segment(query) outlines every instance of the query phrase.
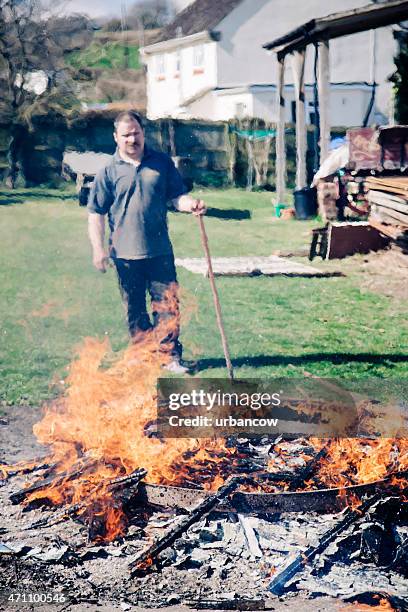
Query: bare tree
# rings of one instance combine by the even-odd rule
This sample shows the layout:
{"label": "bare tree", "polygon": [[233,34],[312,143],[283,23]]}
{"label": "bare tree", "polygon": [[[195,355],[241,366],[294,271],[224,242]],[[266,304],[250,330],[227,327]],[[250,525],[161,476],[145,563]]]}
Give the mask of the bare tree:
{"label": "bare tree", "polygon": [[132,5],[128,12],[128,19],[130,24],[133,25],[139,29],[153,29],[163,27],[170,21],[174,14],[174,5],[172,0],[142,0]]}
{"label": "bare tree", "polygon": [[0,0],[0,123],[9,124],[11,131],[11,139],[8,155],[9,162],[8,185],[14,187],[18,171],[18,151],[20,144],[33,115],[41,109],[46,112],[48,107],[52,104],[56,105],[58,98],[67,102],[68,98],[73,98],[75,89],[70,72],[65,66],[64,55],[67,51],[82,48],[90,43],[93,32],[87,19],[79,15],[64,17],[58,11],[58,2],[41,2],[41,0]]}

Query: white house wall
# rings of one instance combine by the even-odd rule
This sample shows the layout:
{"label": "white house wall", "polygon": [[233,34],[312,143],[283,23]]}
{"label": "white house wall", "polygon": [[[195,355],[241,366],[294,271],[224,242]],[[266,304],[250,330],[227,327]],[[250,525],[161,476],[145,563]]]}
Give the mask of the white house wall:
{"label": "white house wall", "polygon": [[261,92],[253,93],[253,101],[254,117],[262,118],[267,121],[273,122],[277,122],[277,112],[276,89]]}
{"label": "white house wall", "polygon": [[254,113],[254,104],[255,98],[252,93],[248,92],[233,94],[224,94],[220,92],[210,92],[189,106],[186,117],[191,118],[210,119],[215,121],[232,119],[236,117],[237,105],[242,105],[243,116],[256,116]]}
{"label": "white house wall", "polygon": [[182,116],[187,119],[209,119],[213,121],[216,121],[224,118],[219,116],[219,111],[216,97],[212,90],[205,95],[201,97],[190,105]]}
{"label": "white house wall", "polygon": [[330,99],[330,121],[332,126],[361,127],[369,105],[371,94],[370,89],[358,89],[354,90],[340,89],[331,90]]}
{"label": "white house wall", "polygon": [[[251,117],[254,116],[254,98],[253,94],[249,92],[244,93],[230,94],[227,95],[218,93],[217,100],[218,119],[231,119],[237,116],[247,116]],[[241,105],[241,111],[237,113],[237,107]]]}
{"label": "white house wall", "polygon": [[202,70],[194,67],[194,46],[187,47],[181,47],[179,51],[181,64],[179,73],[176,69],[176,51],[164,52],[165,71],[160,76],[157,72],[156,60],[157,54],[147,56],[147,90],[148,104],[147,113],[149,118],[155,118],[173,115],[175,110],[187,99],[204,90],[216,87],[217,81],[216,42],[210,42],[206,43],[199,43],[195,46],[202,44],[204,48],[204,63]]}
{"label": "white house wall", "polygon": [[393,36],[393,28],[391,26],[365,32],[330,41],[331,82],[362,81],[371,82],[371,71],[372,65],[371,42],[370,37],[375,36],[376,58],[375,79],[379,86],[376,93],[376,106],[385,116],[389,116],[391,95],[393,85],[387,80],[396,69],[393,59],[397,52],[397,44]]}
{"label": "white house wall", "polygon": [[[221,34],[217,55],[218,69],[218,86],[235,86],[258,83],[276,83],[277,77],[275,54],[269,54],[262,48],[263,44],[283,35],[313,18],[323,17],[328,14],[366,6],[369,0],[307,0],[307,2],[296,0],[245,0],[232,11],[217,27]],[[370,77],[371,59],[369,40],[371,33],[365,32],[331,41],[331,82],[359,82],[368,81]],[[377,82],[381,85],[378,89],[377,107],[385,114],[388,112],[391,86],[385,79],[395,70],[393,59],[396,49],[391,27],[377,29]],[[305,75],[305,82],[313,83],[313,48],[309,46]],[[287,83],[294,82],[289,64],[286,70]]]}
{"label": "white house wall", "polygon": [[[342,88],[338,86],[333,88],[330,93],[330,104],[329,108],[330,116],[330,122],[333,127],[358,127],[362,125],[369,103],[371,95],[371,90],[367,87],[358,87],[353,88],[347,87]],[[292,111],[292,105],[295,101],[295,93],[294,88],[288,88],[285,93],[286,109],[286,122],[293,122]],[[311,115],[314,111],[314,103],[313,88],[307,88],[305,92],[306,108],[306,120],[307,124],[311,124]],[[267,94],[262,94],[265,98]]]}
{"label": "white house wall", "polygon": [[[276,90],[271,88],[266,90],[250,91],[243,93],[236,93],[210,92],[187,109],[188,113],[185,117],[219,120],[227,120],[237,117],[237,105],[242,105],[243,116],[261,118],[272,123],[277,121]],[[330,104],[330,119],[333,127],[356,127],[361,125],[365,116],[369,103],[371,93],[369,87],[356,87],[352,89],[337,87],[331,91]],[[285,92],[286,106],[286,122],[290,124],[293,120],[292,113],[292,104],[295,100],[294,88],[288,87]],[[306,123],[311,125],[311,114],[314,110],[313,101],[313,90],[309,87],[306,91]]]}

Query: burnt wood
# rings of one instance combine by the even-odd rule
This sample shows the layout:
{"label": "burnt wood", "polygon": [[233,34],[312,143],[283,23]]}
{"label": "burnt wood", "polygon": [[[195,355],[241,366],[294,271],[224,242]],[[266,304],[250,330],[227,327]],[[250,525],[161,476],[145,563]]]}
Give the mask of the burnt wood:
{"label": "burnt wood", "polygon": [[[11,466],[15,469],[11,469],[6,472],[6,476],[0,480],[5,480],[18,475],[24,475],[43,470],[47,470],[47,473],[55,468],[57,464],[51,464],[47,462],[39,463],[24,466],[24,465],[18,466],[20,465]],[[43,460],[44,458],[39,459]],[[45,475],[42,476],[45,477]]]}
{"label": "burnt wood", "polygon": [[162,537],[158,539],[150,546],[139,554],[129,565],[132,577],[144,572],[153,562],[158,555],[172,544],[195,523],[215,508],[221,501],[238,488],[243,481],[243,478],[235,476],[229,479],[224,485],[220,487],[216,493],[211,495],[188,513],[175,527]]}
{"label": "burnt wood", "polygon": [[349,509],[345,510],[343,518],[333,527],[324,533],[317,545],[308,547],[305,551],[290,558],[284,565],[278,573],[269,584],[269,590],[276,595],[282,595],[289,580],[302,570],[320,553],[347,528],[359,519],[363,517],[370,508],[383,497],[384,494],[380,492],[373,495],[367,499],[356,509]]}
{"label": "burnt wood", "polygon": [[218,611],[223,610],[230,610],[228,611],[236,610],[248,612],[251,611],[260,611],[272,608],[266,607],[264,599],[227,599],[205,600],[200,598],[200,600],[187,600],[183,601],[184,604],[197,610],[214,610]]}
{"label": "burnt wood", "polygon": [[312,477],[317,468],[319,461],[325,458],[328,452],[326,447],[323,447],[304,467],[297,471],[294,477],[290,480],[289,485],[289,491],[295,491],[300,488],[305,484],[304,483]]}
{"label": "burnt wood", "polygon": [[58,474],[52,474],[47,477],[37,481],[33,485],[10,495],[10,501],[15,505],[21,503],[33,493],[51,486],[54,488],[60,485],[65,481],[70,481],[85,475],[88,471],[93,469],[97,465],[96,461],[86,463],[81,463],[81,465],[74,464],[72,470]]}
{"label": "burnt wood", "polygon": [[[106,482],[102,482],[95,486],[89,494],[88,498],[97,494],[99,490],[105,487],[108,492],[119,491],[125,489],[129,490],[133,496],[136,494],[138,485],[142,479],[146,476],[147,472],[144,468],[141,468],[128,475],[114,479],[107,483]],[[84,501],[65,508],[57,514],[54,513],[51,517],[41,519],[31,524],[28,529],[37,529],[45,526],[49,527],[60,523],[70,518],[74,518],[76,516],[87,507],[87,503]]]}

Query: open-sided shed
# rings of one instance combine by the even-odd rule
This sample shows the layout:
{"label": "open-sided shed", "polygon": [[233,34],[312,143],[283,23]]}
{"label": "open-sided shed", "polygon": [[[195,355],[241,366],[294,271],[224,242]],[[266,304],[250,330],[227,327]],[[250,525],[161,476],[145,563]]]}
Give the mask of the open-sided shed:
{"label": "open-sided shed", "polygon": [[309,45],[314,45],[317,57],[317,83],[320,124],[320,162],[324,161],[329,151],[330,135],[329,108],[330,78],[330,40],[336,38],[399,23],[408,19],[408,0],[399,0],[378,4],[371,4],[361,8],[329,15],[325,17],[311,20],[287,34],[264,45],[265,50],[276,52],[279,65],[277,94],[279,107],[276,144],[276,182],[278,203],[283,201],[286,185],[285,119],[284,76],[286,57],[292,54],[294,78],[296,93],[296,137],[297,155],[296,188],[300,189],[306,186],[306,153],[307,145],[306,136],[304,74],[306,50]]}

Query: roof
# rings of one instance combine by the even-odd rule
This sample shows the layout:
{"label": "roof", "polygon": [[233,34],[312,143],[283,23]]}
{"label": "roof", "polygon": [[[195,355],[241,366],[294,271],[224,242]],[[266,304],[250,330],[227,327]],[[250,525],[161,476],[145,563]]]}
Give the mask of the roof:
{"label": "roof", "polygon": [[184,10],[177,14],[173,22],[172,22],[161,30],[157,38],[148,44],[152,44],[182,36],[186,36],[213,29],[244,0],[196,0],[192,4],[188,5]]}
{"label": "roof", "polygon": [[[208,94],[212,92],[217,95],[234,95],[238,93],[252,93],[254,94],[270,90],[275,91],[277,87],[276,84],[270,83],[262,83],[260,84],[255,83],[241,86],[207,87],[200,90],[193,95],[183,100],[179,105],[183,107],[187,107],[201,99]],[[354,89],[366,89],[370,91],[372,90],[372,84],[363,81],[359,82],[349,82],[329,83],[332,90],[344,88],[353,90]],[[314,88],[314,83],[305,83],[305,88],[306,90]],[[285,89],[290,89],[295,87],[294,84],[285,83]]]}
{"label": "roof", "polygon": [[408,19],[408,0],[397,0],[379,4],[371,4],[360,8],[332,14],[322,18],[314,19],[291,31],[287,34],[264,45],[264,49],[276,51],[281,58],[286,54],[305,47],[309,44],[373,29],[401,22]]}
{"label": "roof", "polygon": [[181,102],[180,106],[188,106],[201,99],[206,95],[211,92],[215,90],[215,88],[210,86],[211,87],[206,87],[200,90],[193,95],[185,99]]}

